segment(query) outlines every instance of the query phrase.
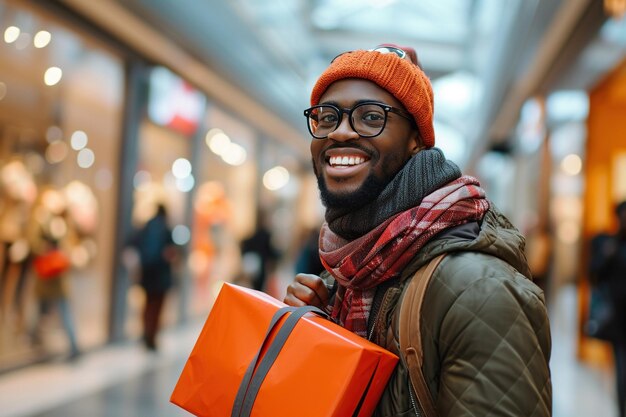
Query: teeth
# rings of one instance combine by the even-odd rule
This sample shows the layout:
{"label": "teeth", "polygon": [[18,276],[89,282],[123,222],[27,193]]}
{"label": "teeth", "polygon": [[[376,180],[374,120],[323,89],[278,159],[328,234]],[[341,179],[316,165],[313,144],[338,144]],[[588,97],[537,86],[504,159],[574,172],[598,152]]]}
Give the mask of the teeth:
{"label": "teeth", "polygon": [[329,161],[330,165],[336,166],[340,165],[345,166],[349,166],[358,165],[364,162],[365,158],[357,156],[349,156],[351,157],[345,156],[341,157],[340,155],[335,157],[330,157]]}

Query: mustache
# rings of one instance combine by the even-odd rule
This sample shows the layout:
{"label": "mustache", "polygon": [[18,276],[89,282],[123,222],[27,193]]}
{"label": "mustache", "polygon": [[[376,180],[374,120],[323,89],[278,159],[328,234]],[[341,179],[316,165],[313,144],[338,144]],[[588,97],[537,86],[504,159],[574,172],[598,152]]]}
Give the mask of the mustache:
{"label": "mustache", "polygon": [[332,144],[325,149],[324,150],[323,154],[326,155],[326,154],[329,150],[338,149],[357,149],[365,153],[369,156],[372,157],[373,153],[371,150],[361,145],[357,142],[353,142],[355,143],[336,143]]}

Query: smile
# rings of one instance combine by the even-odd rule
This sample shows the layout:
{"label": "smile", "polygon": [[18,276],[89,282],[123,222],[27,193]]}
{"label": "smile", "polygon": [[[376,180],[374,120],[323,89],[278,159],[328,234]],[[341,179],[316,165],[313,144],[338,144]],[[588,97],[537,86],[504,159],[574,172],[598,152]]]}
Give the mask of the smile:
{"label": "smile", "polygon": [[367,161],[365,157],[359,156],[333,156],[328,159],[329,166],[330,164],[332,167],[349,166],[354,166],[359,165]]}

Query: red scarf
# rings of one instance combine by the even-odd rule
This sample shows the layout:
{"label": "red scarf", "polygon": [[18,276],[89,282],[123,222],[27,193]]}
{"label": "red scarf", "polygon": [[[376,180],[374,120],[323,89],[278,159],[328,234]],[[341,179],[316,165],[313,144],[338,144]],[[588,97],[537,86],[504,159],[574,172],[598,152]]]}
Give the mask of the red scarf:
{"label": "red scarf", "polygon": [[335,278],[339,284],[331,316],[337,323],[359,335],[367,338],[367,324],[375,292],[376,286],[399,275],[408,263],[430,238],[439,232],[450,227],[481,219],[489,207],[483,190],[475,178],[468,176],[462,176],[423,198],[420,205],[396,214],[365,235],[351,241],[346,240],[329,230],[327,222],[323,225],[320,236],[320,256],[325,267]]}

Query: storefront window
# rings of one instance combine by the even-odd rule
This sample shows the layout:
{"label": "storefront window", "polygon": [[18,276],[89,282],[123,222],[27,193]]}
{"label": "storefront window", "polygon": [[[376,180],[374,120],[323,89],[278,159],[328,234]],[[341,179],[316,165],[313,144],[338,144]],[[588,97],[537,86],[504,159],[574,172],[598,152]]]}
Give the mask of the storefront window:
{"label": "storefront window", "polygon": [[239,243],[245,235],[251,233],[254,227],[255,213],[258,202],[257,148],[258,137],[252,129],[217,106],[213,105],[208,108],[204,121],[204,133],[196,159],[198,178],[198,186],[193,205],[193,225],[192,242],[189,264],[193,279],[191,288],[190,307],[192,314],[203,314],[210,308],[222,282],[235,282],[246,285],[242,280],[242,275]]}
{"label": "storefront window", "polygon": [[[15,366],[43,356],[70,353],[75,347],[81,350],[102,344],[106,341],[111,285],[111,262],[115,229],[118,161],[124,81],[122,61],[94,40],[33,9],[26,9],[0,1],[0,150],[0,322],[0,368]],[[53,248],[60,251],[69,264],[45,275],[44,270],[52,265],[48,255]]]}
{"label": "storefront window", "polygon": [[[129,313],[126,322],[126,333],[132,337],[137,337],[145,331],[144,314],[148,296],[156,291],[164,292],[164,301],[158,313],[160,327],[167,327],[186,315],[187,303],[185,296],[189,279],[188,250],[192,236],[192,216],[190,212],[191,199],[198,187],[199,168],[193,165],[194,149],[199,139],[199,130],[206,105],[205,95],[164,67],[155,67],[150,72],[146,117],[141,121],[139,131],[139,155],[133,181],[133,225],[135,230],[131,234],[131,240],[135,240],[135,257],[130,259],[131,286],[128,293]],[[153,218],[160,206],[164,212],[171,239],[170,246],[175,248],[176,256],[162,260],[167,262],[167,271],[162,271],[156,276],[150,276],[144,253],[148,244],[155,243],[149,239],[142,239],[147,222]]]}

